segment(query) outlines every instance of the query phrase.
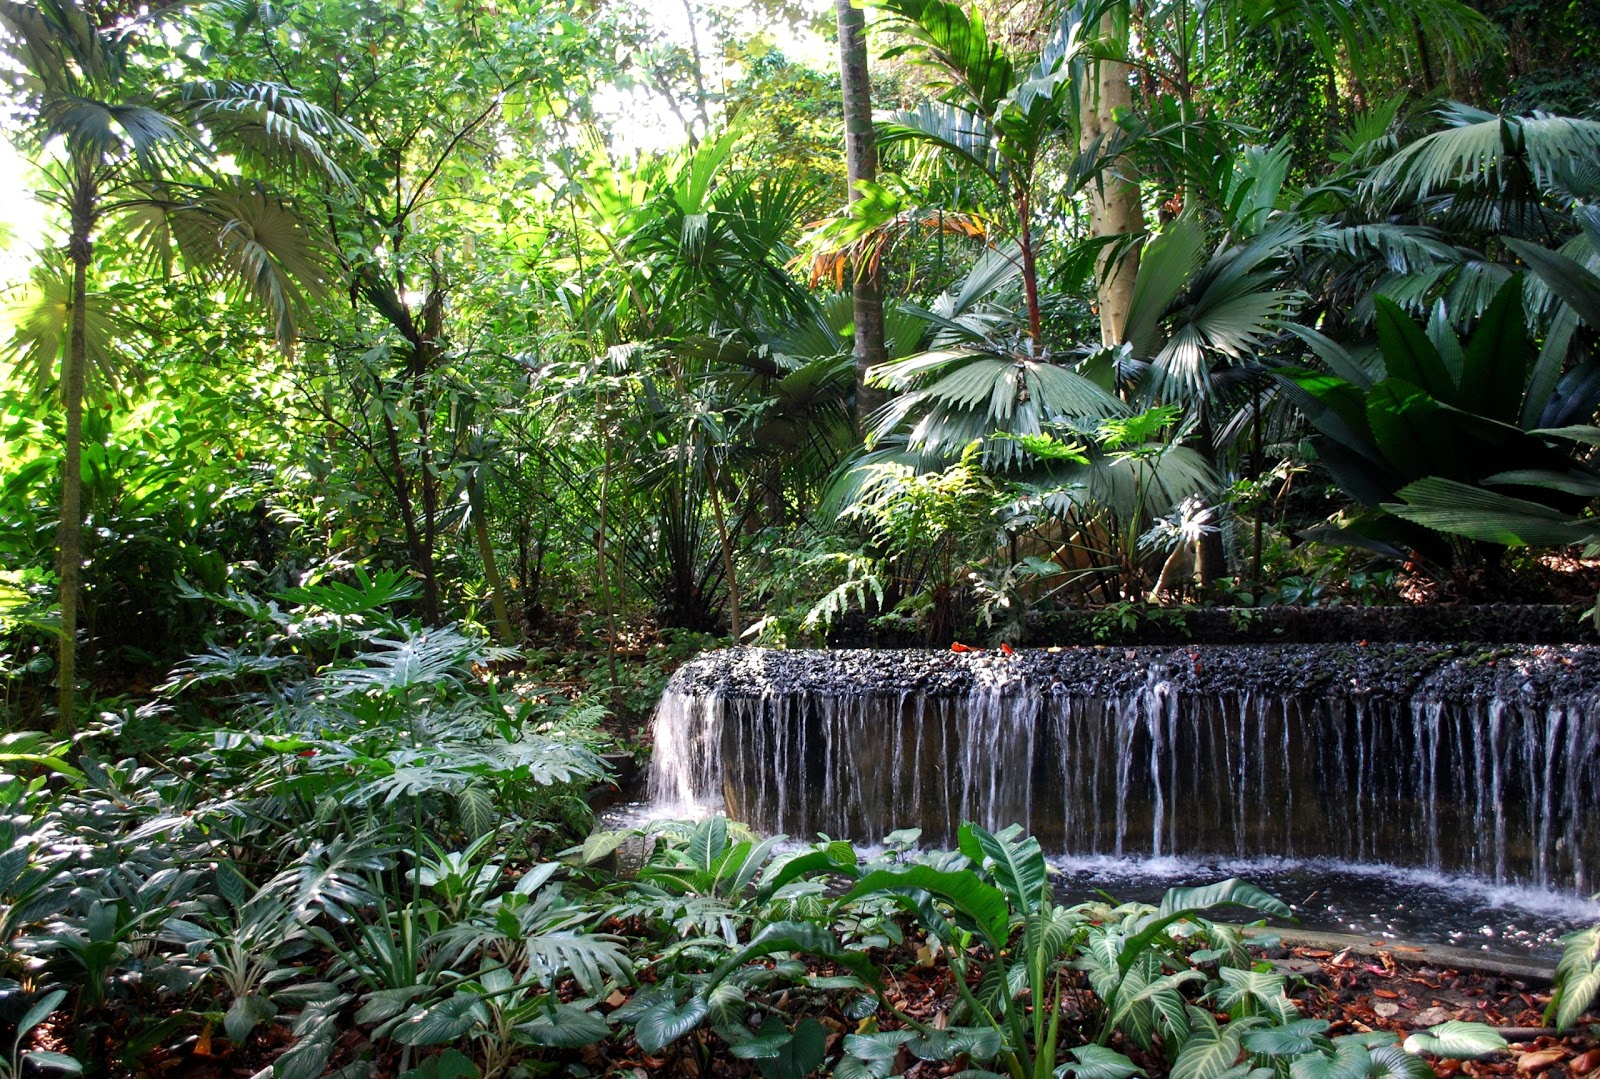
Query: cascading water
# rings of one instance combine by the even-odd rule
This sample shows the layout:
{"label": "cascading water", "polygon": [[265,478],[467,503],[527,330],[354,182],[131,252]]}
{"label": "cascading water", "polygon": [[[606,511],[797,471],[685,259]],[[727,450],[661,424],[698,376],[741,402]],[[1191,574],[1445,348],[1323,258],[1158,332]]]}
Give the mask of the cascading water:
{"label": "cascading water", "polygon": [[970,657],[918,652],[723,652],[700,658],[677,675],[657,711],[650,797],[658,814],[684,816],[721,809],[763,831],[875,840],[898,828],[920,827],[928,844],[951,844],[963,819],[994,828],[1021,822],[1051,850],[1072,855],[1326,858],[1343,862],[1397,864],[1585,894],[1600,888],[1600,660],[1592,648],[1517,646],[1495,650],[1408,645],[1367,648],[1256,646],[1154,650],[1072,649]]}

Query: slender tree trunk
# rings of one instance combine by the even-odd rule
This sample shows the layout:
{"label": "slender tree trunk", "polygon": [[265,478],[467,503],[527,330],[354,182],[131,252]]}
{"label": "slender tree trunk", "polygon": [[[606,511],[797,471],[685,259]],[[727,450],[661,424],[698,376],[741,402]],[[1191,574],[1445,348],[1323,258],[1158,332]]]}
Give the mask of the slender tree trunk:
{"label": "slender tree trunk", "polygon": [[90,167],[80,163],[75,169],[68,254],[73,266],[70,336],[61,374],[66,421],[62,471],[62,503],[58,530],[61,624],[58,658],[58,730],[71,731],[75,726],[77,635],[81,588],[83,519],[82,502],[82,431],[87,359],[87,278],[93,251],[91,240],[98,194]]}
{"label": "slender tree trunk", "polygon": [[607,564],[607,535],[609,520],[609,494],[612,466],[612,439],[609,418],[602,415],[603,431],[603,459],[599,500],[599,524],[596,541],[598,582],[602,597],[607,625],[607,659],[610,687],[609,700],[613,715],[621,715],[622,692],[618,677],[616,649],[617,641],[615,606],[610,585]]}
{"label": "slender tree trunk", "polygon": [[469,508],[472,515],[475,539],[491,594],[491,600],[501,644],[509,646],[515,644],[515,631],[511,620],[504,586],[495,558],[485,512],[485,502],[481,477],[475,469],[470,478],[468,488]]}
{"label": "slender tree trunk", "polygon": [[1033,360],[1041,358],[1043,353],[1042,320],[1040,309],[1036,264],[1031,227],[1030,189],[1025,185],[1017,193],[1017,204],[1019,215],[1019,245],[1021,252],[1023,277]]}
{"label": "slender tree trunk", "polygon": [[723,501],[720,494],[717,471],[714,466],[708,470],[707,482],[712,501],[715,522],[717,527],[723,565],[729,591],[731,631],[736,644],[742,639],[742,625],[739,590],[731,538],[727,526]]}
{"label": "slender tree trunk", "polygon": [[[1092,236],[1099,237],[1143,233],[1144,225],[1139,189],[1132,160],[1123,154],[1112,161],[1097,185],[1090,188],[1088,200]],[[1093,84],[1084,96],[1081,117],[1081,148],[1086,148],[1098,138],[1111,139],[1117,130],[1116,113],[1130,111],[1133,103],[1129,64],[1103,58],[1093,65]],[[1130,251],[1112,263],[1110,250],[1102,253],[1097,263],[1097,293],[1103,345],[1112,346],[1122,343],[1139,263],[1138,251]],[[1103,15],[1099,32],[1103,40],[1115,40],[1119,35],[1115,14]]]}
{"label": "slender tree trunk", "polygon": [[424,410],[428,404],[418,395],[414,401],[418,418],[420,460],[419,475],[423,508],[422,553],[422,568],[424,580],[424,622],[431,626],[439,625],[441,620],[441,605],[435,554],[437,547],[437,479],[433,470],[429,428]]}
{"label": "slender tree trunk", "polygon": [[[877,163],[863,10],[852,5],[852,0],[835,0],[849,183],[848,201],[853,203],[862,197],[856,186],[859,181],[875,181]],[[881,263],[876,261],[870,266],[853,266],[854,331],[853,335],[856,376],[855,410],[858,433],[865,434],[866,420],[887,401],[886,391],[867,385],[868,371],[886,361],[883,303],[883,277]]]}
{"label": "slender tree trunk", "polygon": [[410,491],[409,471],[405,466],[396,425],[387,404],[381,400],[377,403],[382,414],[386,443],[390,458],[389,465],[394,477],[393,489],[399,506],[408,553],[414,568],[424,573],[425,590],[424,601],[424,620],[429,626],[437,623],[431,613],[426,586],[432,575],[425,568],[430,560],[430,549],[425,545],[417,527],[417,517]]}

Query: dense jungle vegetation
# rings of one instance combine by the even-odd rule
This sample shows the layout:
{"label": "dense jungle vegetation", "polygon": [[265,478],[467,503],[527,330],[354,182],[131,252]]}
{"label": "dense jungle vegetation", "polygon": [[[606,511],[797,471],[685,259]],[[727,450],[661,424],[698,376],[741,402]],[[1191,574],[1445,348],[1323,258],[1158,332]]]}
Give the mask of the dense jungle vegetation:
{"label": "dense jungle vegetation", "polygon": [[[586,792],[607,777],[604,750],[640,751],[639,726],[674,663],[721,640],[794,647],[848,635],[931,644],[1020,642],[1035,612],[1095,607],[1114,628],[1186,603],[1243,607],[1505,600],[1594,604],[1600,394],[1600,9],[1585,0],[1028,0],[634,4],[628,0],[0,1],[6,170],[0,439],[0,1074],[512,1077],[538,1074],[997,1075],[1092,1079],[1422,1079],[1505,1044],[1491,1029],[1453,1021],[1409,1036],[1330,1023],[1207,909],[1286,916],[1281,902],[1240,881],[1175,892],[1160,904],[1058,904],[1036,841],[968,826],[958,852],[923,852],[908,833],[869,849],[830,839],[790,854],[722,819],[654,828],[638,875],[618,880],[609,860],[641,836],[593,832]],[[1576,1029],[1600,985],[1600,934],[1574,935],[1544,1022]]]}

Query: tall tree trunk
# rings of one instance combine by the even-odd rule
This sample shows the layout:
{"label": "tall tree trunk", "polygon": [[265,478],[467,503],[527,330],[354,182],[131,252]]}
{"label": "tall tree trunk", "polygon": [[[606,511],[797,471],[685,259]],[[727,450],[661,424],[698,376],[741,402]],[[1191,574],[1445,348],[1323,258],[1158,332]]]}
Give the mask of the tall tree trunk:
{"label": "tall tree trunk", "polygon": [[497,635],[502,645],[510,646],[515,643],[515,631],[511,620],[504,586],[495,557],[486,517],[482,480],[479,470],[475,469],[470,477],[468,488],[469,508],[472,515],[475,540],[490,590],[492,607],[497,625]]}
{"label": "tall tree trunk", "polygon": [[[875,181],[877,164],[863,11],[848,0],[835,0],[849,184],[848,202],[853,203],[862,197],[856,186],[859,181]],[[886,391],[867,384],[867,374],[872,368],[886,361],[883,303],[883,277],[881,263],[874,261],[872,266],[854,266],[853,300],[854,320],[854,354],[856,373],[855,411],[858,433],[864,433],[866,420],[887,401]]]}
{"label": "tall tree trunk", "polygon": [[[1143,233],[1144,225],[1139,189],[1132,160],[1123,154],[1112,161],[1097,186],[1091,186],[1088,199],[1092,236],[1098,237]],[[1098,138],[1111,139],[1117,130],[1116,113],[1130,111],[1133,103],[1129,64],[1103,58],[1092,65],[1093,81],[1082,101],[1080,148],[1086,148]],[[1097,261],[1097,294],[1103,345],[1112,346],[1122,343],[1139,263],[1138,251],[1129,251],[1112,263],[1109,249]],[[1103,15],[1099,29],[1102,40],[1126,42],[1114,12]]]}
{"label": "tall tree trunk", "polygon": [[70,336],[62,370],[62,388],[66,418],[65,443],[63,449],[61,514],[58,529],[61,623],[58,657],[58,730],[69,731],[75,728],[77,636],[83,554],[82,467],[82,436],[87,357],[87,277],[93,251],[91,236],[95,219],[97,196],[96,183],[88,164],[75,165],[68,254],[73,266]]}

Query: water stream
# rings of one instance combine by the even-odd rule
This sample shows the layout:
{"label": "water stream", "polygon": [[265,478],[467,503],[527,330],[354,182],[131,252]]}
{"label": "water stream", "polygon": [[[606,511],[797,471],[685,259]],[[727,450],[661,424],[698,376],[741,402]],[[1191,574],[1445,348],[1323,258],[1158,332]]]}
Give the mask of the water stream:
{"label": "water stream", "polygon": [[[649,810],[656,816],[697,816],[721,810],[765,833],[877,840],[898,828],[921,827],[925,845],[949,846],[964,819],[995,829],[1020,821],[1060,858],[1067,875],[1122,885],[1119,894],[1254,866],[1245,876],[1279,881],[1287,899],[1302,892],[1326,928],[1497,946],[1523,939],[1543,948],[1569,922],[1600,919],[1600,905],[1584,899],[1600,888],[1600,675],[1587,651],[1525,647],[1481,655],[1408,646],[1376,654],[1256,648],[1210,649],[966,659],[917,652],[869,661],[864,653],[722,653],[703,658],[673,681],[657,712]],[[1523,925],[1485,910],[1528,911]]]}

